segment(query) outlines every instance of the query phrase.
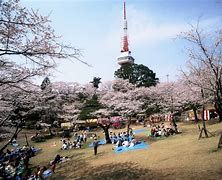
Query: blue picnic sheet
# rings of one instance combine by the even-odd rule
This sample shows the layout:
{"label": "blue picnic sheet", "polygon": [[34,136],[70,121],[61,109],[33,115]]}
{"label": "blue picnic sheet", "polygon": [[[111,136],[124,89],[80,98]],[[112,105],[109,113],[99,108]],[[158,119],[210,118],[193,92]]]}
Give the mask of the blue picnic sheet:
{"label": "blue picnic sheet", "polygon": [[42,175],[44,179],[46,179],[51,176],[52,176],[53,173],[52,170],[48,169],[44,171]]}
{"label": "blue picnic sheet", "polygon": [[139,129],[137,130],[133,130],[133,133],[136,134],[142,133],[146,131],[146,129]]}
{"label": "blue picnic sheet", "polygon": [[40,148],[32,148],[32,149],[34,153],[38,153],[42,151],[42,149]]}
{"label": "blue picnic sheet", "polygon": [[141,143],[137,144],[132,147],[124,147],[122,146],[115,148],[114,152],[116,153],[120,153],[133,150],[141,149],[145,149],[149,147],[149,145],[144,142],[139,142]]}
{"label": "blue picnic sheet", "polygon": [[20,145],[16,143],[12,143],[13,148],[14,147],[18,147]]}
{"label": "blue picnic sheet", "polygon": [[[148,131],[146,129],[138,129],[138,130],[133,130],[133,132],[134,134],[139,134],[139,133],[142,133],[146,131]],[[103,145],[106,144],[106,142],[105,139],[101,139],[99,140],[99,145]],[[93,147],[93,142],[89,144],[89,147]],[[130,137],[131,138],[131,137]],[[131,139],[130,139],[131,140]]]}
{"label": "blue picnic sheet", "polygon": [[[98,145],[102,145],[106,144],[106,143],[105,139],[99,139],[101,140],[97,140],[99,141]],[[93,147],[93,142],[89,144],[89,147]]]}

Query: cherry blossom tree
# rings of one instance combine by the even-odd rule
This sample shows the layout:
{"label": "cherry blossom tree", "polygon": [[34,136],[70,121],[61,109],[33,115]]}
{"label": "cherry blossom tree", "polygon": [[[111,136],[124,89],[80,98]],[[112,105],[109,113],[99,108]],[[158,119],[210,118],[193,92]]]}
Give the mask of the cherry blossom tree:
{"label": "cherry blossom tree", "polygon": [[127,80],[118,79],[114,80],[112,88],[114,89],[110,91],[109,91],[104,95],[100,98],[100,103],[112,111],[117,111],[120,115],[125,117],[128,119],[127,128],[127,132],[129,135],[129,129],[131,122],[131,118],[133,115],[142,111],[142,107],[143,103],[138,97],[137,99],[137,91],[135,91],[136,87],[132,84],[128,82],[128,80]]}
{"label": "cherry blossom tree", "polygon": [[107,108],[102,108],[93,113],[98,117],[97,122],[98,126],[102,128],[104,132],[105,136],[106,144],[110,144],[111,142],[111,140],[109,134],[109,128],[110,128],[112,124],[111,119],[110,117],[113,112],[111,111]]}
{"label": "cherry blossom tree", "polygon": [[[195,119],[195,123],[196,122],[199,120],[197,114],[197,109],[201,107],[203,102],[203,97],[202,99],[201,91],[200,87],[194,85],[189,83],[186,78],[182,78],[178,80],[177,81],[175,84],[174,94],[175,100],[180,107],[181,112],[182,111],[189,110],[193,110]],[[206,97],[206,101],[205,103],[210,101],[209,97],[208,100]]]}
{"label": "cherry blossom tree", "polygon": [[112,90],[112,81],[104,81],[106,82],[102,82],[99,89],[101,93],[102,92],[105,92],[111,90]]}
{"label": "cherry blossom tree", "polygon": [[[183,94],[179,91],[179,87],[177,83],[178,82],[162,82],[164,83],[159,83],[156,87],[152,87],[151,89],[152,93],[152,100],[155,102],[158,109],[157,113],[163,114],[165,115],[167,114],[171,116],[172,117],[172,121],[175,129],[177,132],[177,126],[175,118],[175,114],[184,110],[182,109],[183,105],[180,103],[181,99],[181,94]],[[153,113],[155,113],[154,111]]]}
{"label": "cherry blossom tree", "polygon": [[[34,106],[35,102],[46,104],[51,104],[51,107],[42,106],[49,110],[53,105],[55,98],[55,93],[50,94],[41,92],[40,89],[36,91],[32,89],[33,78],[45,75],[50,68],[55,68],[57,60],[68,59],[74,59],[86,64],[86,63],[79,59],[81,55],[79,49],[73,47],[73,46],[65,44],[61,42],[61,37],[56,34],[50,24],[49,16],[43,16],[36,10],[26,8],[21,5],[20,0],[4,0],[0,2],[0,76],[1,102],[4,101],[0,118],[0,125],[4,125],[5,121],[11,121],[13,117],[9,116],[15,111],[19,113],[13,113],[18,116],[18,118],[22,123],[24,117],[35,110],[39,105]],[[21,127],[18,122],[16,128],[20,128]],[[34,107],[29,103],[26,102],[33,102]],[[28,111],[23,111],[24,108]],[[8,99],[6,98],[8,94]]]}
{"label": "cherry blossom tree", "polygon": [[1,153],[11,142],[14,137],[16,137],[23,128],[27,121],[31,121],[32,119],[32,122],[36,120],[32,116],[38,102],[38,94],[34,93],[30,93],[30,92],[34,92],[35,88],[36,87],[30,87],[29,92],[26,92],[22,90],[17,88],[11,87],[12,88],[1,91],[0,101],[1,107],[0,115],[1,113],[0,125],[1,133],[4,132],[5,127],[10,127],[9,132],[7,133],[11,134],[10,139],[0,150]]}
{"label": "cherry blossom tree", "polygon": [[[99,110],[101,115],[102,113],[105,117],[110,115],[104,115],[111,112],[118,112],[119,114],[128,118],[128,128],[131,122],[130,120],[131,116],[140,113],[144,113],[148,116],[158,113],[161,114],[169,114],[173,117],[177,114],[189,109],[193,109],[195,112],[197,107],[202,103],[202,99],[199,87],[191,85],[185,79],[181,79],[177,81],[173,82],[166,82],[157,84],[155,87],[136,87],[128,82],[127,80],[118,79],[114,80],[111,88],[106,88],[101,92],[99,98],[100,102],[103,106],[103,109]],[[172,121],[176,131],[177,129],[177,125],[174,117]],[[108,121],[109,122],[104,123],[106,128],[112,123]]]}
{"label": "cherry blossom tree", "polygon": [[62,111],[61,112],[58,117],[64,121],[73,122],[74,124],[76,120],[77,120],[80,113],[83,105],[83,100],[81,100],[86,98],[87,97],[82,95],[83,91],[84,88],[78,83],[74,83],[70,82],[71,83],[60,82],[56,82],[52,84],[52,87],[53,91],[58,93],[62,100],[61,106],[60,107]]}

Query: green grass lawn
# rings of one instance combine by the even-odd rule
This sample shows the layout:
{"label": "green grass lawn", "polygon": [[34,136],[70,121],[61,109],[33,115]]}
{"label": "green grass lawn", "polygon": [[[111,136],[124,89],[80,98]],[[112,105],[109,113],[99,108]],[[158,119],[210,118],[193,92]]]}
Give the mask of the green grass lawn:
{"label": "green grass lawn", "polygon": [[[146,131],[136,135],[136,138],[144,140],[149,144],[149,148],[140,150],[130,151],[119,154],[115,154],[112,149],[113,145],[103,145],[98,147],[98,155],[94,156],[92,148],[88,148],[88,144],[82,149],[60,150],[61,146],[60,138],[51,139],[41,143],[34,143],[33,145],[42,149],[41,153],[31,159],[31,163],[34,168],[37,165],[46,165],[58,154],[70,157],[70,161],[65,162],[57,166],[55,174],[50,179],[135,179],[213,179],[222,179],[222,150],[217,150],[217,146],[219,139],[219,133],[222,132],[222,123],[213,124],[207,126],[209,131],[215,134],[215,136],[198,140],[199,132],[196,125],[192,124],[179,123],[179,128],[183,133],[165,138],[157,139],[149,138]],[[140,126],[133,127],[139,129],[144,128]],[[103,135],[100,131],[101,138]]]}

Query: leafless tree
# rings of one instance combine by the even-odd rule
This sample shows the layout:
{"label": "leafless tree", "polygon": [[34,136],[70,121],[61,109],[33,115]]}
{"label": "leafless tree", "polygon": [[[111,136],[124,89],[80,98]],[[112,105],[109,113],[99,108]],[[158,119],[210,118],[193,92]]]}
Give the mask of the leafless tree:
{"label": "leafless tree", "polygon": [[38,10],[28,9],[24,7],[20,4],[20,0],[10,0],[6,1],[2,1],[0,4],[0,73],[0,86],[7,85],[13,86],[17,86],[21,82],[25,82],[31,78],[35,76],[43,75],[49,68],[54,68],[56,64],[56,59],[74,59],[82,62],[88,64],[79,59],[81,54],[79,49],[75,48],[70,45],[67,45],[60,42],[61,37],[56,35],[53,29],[50,24],[49,16],[43,16],[39,14]]}
{"label": "leafless tree", "polygon": [[222,122],[222,29],[216,30],[214,32],[208,33],[199,27],[199,20],[196,26],[191,26],[191,29],[187,32],[181,33],[180,37],[190,43],[188,50],[189,59],[188,62],[188,72],[183,71],[184,75],[192,85],[200,87],[203,91],[206,97],[206,93],[211,99],[219,116],[219,121]]}

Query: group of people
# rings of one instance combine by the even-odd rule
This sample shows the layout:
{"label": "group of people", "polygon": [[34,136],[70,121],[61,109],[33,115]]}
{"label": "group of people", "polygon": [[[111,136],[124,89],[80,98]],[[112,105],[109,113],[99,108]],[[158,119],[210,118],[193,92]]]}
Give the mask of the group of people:
{"label": "group of people", "polygon": [[87,133],[85,130],[84,132],[79,134],[77,133],[74,134],[73,140],[68,139],[70,138],[66,139],[62,139],[61,142],[62,140],[62,145],[61,149],[64,150],[66,150],[76,148],[82,148],[82,145],[87,142]]}
{"label": "group of people", "polygon": [[0,173],[3,178],[8,179],[15,179],[13,178],[21,179],[27,176],[29,176],[30,172],[29,163],[29,159],[34,156],[37,151],[36,152],[36,148],[32,147],[24,146],[22,147],[17,147],[16,149],[12,149],[12,150],[7,149],[6,152],[1,152],[0,157]]}
{"label": "group of people", "polygon": [[154,137],[160,137],[164,136],[167,137],[171,135],[173,135],[177,132],[176,131],[174,127],[171,123],[168,125],[164,125],[166,124],[162,123],[158,125],[153,124],[155,125],[151,125],[151,136]]}
{"label": "group of people", "polygon": [[121,146],[126,147],[131,147],[135,146],[138,142],[134,137],[134,134],[131,128],[128,134],[126,133],[128,132],[120,132],[116,134],[117,133],[114,133],[110,132],[110,138],[112,142],[113,145],[114,143],[115,147],[119,147]]}
{"label": "group of people", "polygon": [[45,166],[37,166],[37,167],[29,177],[28,179],[31,180],[37,180],[37,179],[41,180],[48,179],[55,171],[56,165],[59,163],[64,162],[70,159],[67,157],[62,157],[61,155],[57,154],[55,158],[51,161],[50,162],[47,166],[43,165]]}
{"label": "group of people", "polygon": [[60,163],[66,162],[67,161],[71,159],[66,156],[64,157],[58,154],[57,154],[53,160],[51,161],[46,165],[41,166],[37,166],[35,170],[34,170],[25,178],[21,178],[21,180],[24,179],[35,180],[39,180],[37,179],[42,180],[47,179],[51,176],[52,176],[55,171],[56,165]]}

